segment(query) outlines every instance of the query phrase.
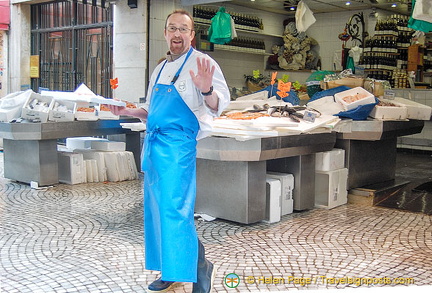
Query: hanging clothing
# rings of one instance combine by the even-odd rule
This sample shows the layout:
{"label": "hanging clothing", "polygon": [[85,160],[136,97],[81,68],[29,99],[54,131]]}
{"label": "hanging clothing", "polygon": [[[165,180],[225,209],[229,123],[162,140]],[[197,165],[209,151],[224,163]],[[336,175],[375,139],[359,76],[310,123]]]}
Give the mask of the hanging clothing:
{"label": "hanging clothing", "polygon": [[161,277],[163,281],[197,282],[198,242],[194,220],[194,209],[196,193],[196,139],[199,129],[199,122],[194,114],[181,97],[174,85],[193,50],[192,47],[169,85],[158,83],[161,74],[167,61],[165,61],[156,79],[149,109],[147,124],[147,133],[145,138],[142,168],[145,172],[144,181],[144,213],[146,269],[161,271]]}

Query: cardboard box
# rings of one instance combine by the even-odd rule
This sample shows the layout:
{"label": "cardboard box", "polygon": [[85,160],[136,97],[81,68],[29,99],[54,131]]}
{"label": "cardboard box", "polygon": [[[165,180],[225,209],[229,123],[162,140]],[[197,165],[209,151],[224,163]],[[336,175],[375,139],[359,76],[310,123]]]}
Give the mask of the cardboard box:
{"label": "cardboard box", "polygon": [[345,150],[341,149],[338,149],[334,148],[333,150],[324,152],[319,152],[315,154],[315,170],[318,171],[331,171],[339,169],[344,168],[345,158]]}
{"label": "cardboard box", "polygon": [[281,216],[293,213],[293,198],[294,182],[294,178],[293,174],[273,172],[268,172],[267,174],[267,178],[270,178],[280,180],[281,184]]}
{"label": "cardboard box", "polygon": [[76,103],[71,101],[53,99],[52,105],[51,109],[49,113],[48,120],[53,121],[74,121],[75,119]]}
{"label": "cardboard box", "polygon": [[359,87],[357,87],[352,89],[335,94],[335,100],[341,104],[344,108],[345,110],[349,110],[354,109],[359,106],[362,105],[370,104],[375,103],[375,96],[364,89],[365,88]]}
{"label": "cardboard box", "polygon": [[281,218],[281,207],[280,203],[281,195],[281,184],[280,180],[266,177],[266,207],[265,222],[272,223],[279,222]]}
{"label": "cardboard box", "polygon": [[322,89],[326,90],[341,86],[343,85],[352,88],[358,87],[362,87],[371,93],[372,93],[376,96],[382,96],[384,93],[384,87],[382,82],[381,81],[377,81],[371,82],[362,78],[352,77],[346,77],[348,78],[344,78],[336,80],[329,81],[327,82],[321,81],[320,85]]}
{"label": "cardboard box", "polygon": [[49,111],[51,110],[53,98],[50,96],[45,96],[32,92],[23,106],[22,111],[22,117],[30,121],[35,121],[46,122],[48,121]]}
{"label": "cardboard box", "polygon": [[407,108],[402,104],[392,101],[394,100],[390,100],[380,99],[385,103],[390,103],[394,105],[395,106],[384,106],[376,105],[372,110],[369,115],[371,117],[378,120],[406,120],[407,118]]}
{"label": "cardboard box", "polygon": [[315,171],[315,207],[322,208],[330,209],[347,203],[347,189],[348,169],[346,168],[330,171]]}

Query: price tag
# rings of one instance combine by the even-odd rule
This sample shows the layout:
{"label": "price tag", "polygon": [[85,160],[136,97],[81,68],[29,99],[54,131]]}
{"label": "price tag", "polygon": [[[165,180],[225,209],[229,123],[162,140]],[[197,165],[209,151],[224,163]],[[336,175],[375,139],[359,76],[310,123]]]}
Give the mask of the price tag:
{"label": "price tag", "polygon": [[385,90],[384,93],[384,98],[386,99],[393,100],[395,97],[395,92],[392,90]]}
{"label": "price tag", "polygon": [[315,115],[317,114],[311,111],[305,111],[303,118],[303,120],[309,122],[313,123],[314,122],[317,115]]}

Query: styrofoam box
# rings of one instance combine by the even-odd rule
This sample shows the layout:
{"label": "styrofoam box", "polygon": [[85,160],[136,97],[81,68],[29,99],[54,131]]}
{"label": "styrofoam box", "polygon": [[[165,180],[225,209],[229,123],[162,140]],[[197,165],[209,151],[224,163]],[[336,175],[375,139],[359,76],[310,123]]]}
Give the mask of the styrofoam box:
{"label": "styrofoam box", "polygon": [[101,103],[96,106],[97,112],[97,117],[98,115],[99,119],[106,120],[117,120],[119,119],[119,115],[115,115],[110,111],[103,110]]}
{"label": "styrofoam box", "polygon": [[281,216],[293,213],[293,206],[292,201],[293,203],[294,178],[293,174],[273,172],[268,172],[266,177],[270,178],[277,179],[281,181]]}
{"label": "styrofoam box", "polygon": [[315,171],[315,207],[322,208],[332,209],[333,208],[347,203],[347,189],[348,169],[346,168],[330,171]]}
{"label": "styrofoam box", "polygon": [[[49,110],[49,115],[48,120],[53,121],[74,121],[75,119],[76,103],[71,101],[62,100],[58,100],[54,99],[52,103],[52,106],[50,112]],[[56,108],[56,104],[62,105],[66,107],[68,111],[59,111],[55,110]]]}
{"label": "styrofoam box", "polygon": [[82,154],[66,152],[58,152],[58,172],[59,182],[69,184],[78,184],[87,182],[84,162]]}
{"label": "styrofoam box", "polygon": [[[47,122],[49,114],[49,112],[52,106],[51,102],[52,102],[53,98],[50,96],[45,96],[32,92],[23,106],[21,115],[23,118],[31,121],[38,120],[41,122]],[[42,111],[29,108],[31,107],[31,103],[35,101],[36,100],[43,102],[48,106],[46,107],[40,107],[44,110]]]}
{"label": "styrofoam box", "polygon": [[101,141],[106,142],[109,140],[104,138],[86,137],[72,137],[66,139],[66,148],[71,150],[78,149],[90,149],[92,146],[92,142],[97,141]]}
{"label": "styrofoam box", "polygon": [[407,109],[407,118],[409,119],[424,120],[430,120],[431,118],[432,111],[432,107],[423,104],[410,100],[399,97],[395,97],[394,101],[405,105]]}
{"label": "styrofoam box", "polygon": [[345,150],[341,149],[338,149],[334,148],[334,149],[324,152],[320,152],[316,153],[315,158],[315,170],[318,171],[330,171],[339,169],[344,168],[345,158]]}
{"label": "styrofoam box", "polygon": [[94,160],[96,165],[92,165],[92,172],[98,174],[88,174],[87,178],[92,177],[93,179],[94,180],[90,182],[102,182],[107,181],[107,177],[108,169],[107,171],[106,152],[88,149],[75,149],[74,152],[82,154],[84,159],[87,160]]}
{"label": "styrofoam box", "polygon": [[376,105],[372,110],[369,115],[371,117],[380,120],[403,120],[407,119],[407,107],[405,107],[405,105],[399,103],[392,100],[388,100],[382,99],[383,102],[391,103],[395,105],[396,106],[382,106]]}
{"label": "styrofoam box", "polygon": [[280,180],[266,177],[266,209],[265,218],[264,222],[272,223],[279,222],[281,218],[281,207],[280,203],[281,195],[281,184]]}
{"label": "styrofoam box", "polygon": [[[96,108],[93,108],[95,107],[89,104],[91,103],[83,102],[76,102],[76,107],[75,116],[76,120],[83,121],[94,121],[98,120],[97,112]],[[83,108],[91,108],[95,110],[92,112],[77,111],[82,107]]]}
{"label": "styrofoam box", "polygon": [[[375,99],[374,95],[364,89],[364,88],[360,87],[356,87],[342,92],[340,92],[334,95],[337,102],[341,103],[345,110],[350,110],[355,108],[361,105],[372,104],[370,103],[375,103]],[[357,96],[359,98],[352,102],[346,101],[347,97],[355,97]]]}
{"label": "styrofoam box", "polygon": [[125,151],[126,149],[126,143],[124,142],[110,141],[106,141],[94,140],[92,141],[91,142],[91,149],[97,150],[112,151]]}

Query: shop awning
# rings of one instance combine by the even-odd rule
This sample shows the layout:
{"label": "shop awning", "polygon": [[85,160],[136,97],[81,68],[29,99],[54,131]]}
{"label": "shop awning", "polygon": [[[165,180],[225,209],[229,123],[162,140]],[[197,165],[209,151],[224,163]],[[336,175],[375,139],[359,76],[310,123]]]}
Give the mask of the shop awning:
{"label": "shop awning", "polygon": [[10,11],[9,0],[0,0],[0,30],[7,30],[9,29],[10,19]]}

